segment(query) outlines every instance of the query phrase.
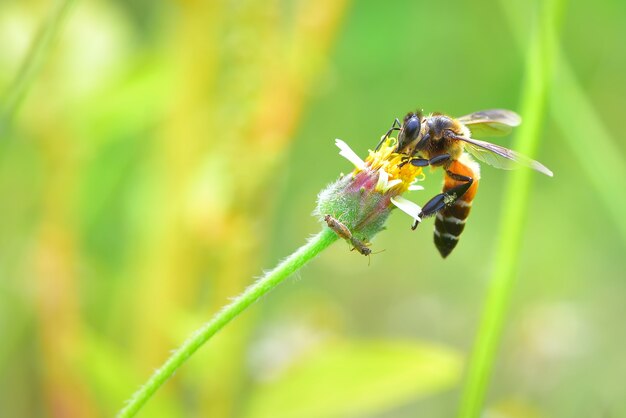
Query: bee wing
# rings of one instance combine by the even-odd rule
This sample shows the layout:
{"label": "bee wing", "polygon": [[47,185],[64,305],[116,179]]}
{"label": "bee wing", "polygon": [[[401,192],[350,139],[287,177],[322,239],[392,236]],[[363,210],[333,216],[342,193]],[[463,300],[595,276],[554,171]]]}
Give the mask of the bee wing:
{"label": "bee wing", "polygon": [[504,136],[511,132],[512,128],[521,124],[521,117],[516,113],[512,111],[504,109],[491,109],[472,113],[456,119],[469,128],[473,137],[485,137]]}
{"label": "bee wing", "polygon": [[553,172],[540,163],[514,151],[488,142],[459,136],[454,137],[464,142],[465,148],[469,153],[477,159],[496,168],[505,169],[515,169],[521,166],[531,168],[552,178]]}

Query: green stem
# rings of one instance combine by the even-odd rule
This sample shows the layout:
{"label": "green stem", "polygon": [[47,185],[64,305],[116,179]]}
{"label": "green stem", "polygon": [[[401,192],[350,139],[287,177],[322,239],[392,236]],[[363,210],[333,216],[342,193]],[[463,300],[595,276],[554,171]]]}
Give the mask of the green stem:
{"label": "green stem", "polygon": [[338,239],[337,235],[329,228],[323,230],[270,271],[266,273],[251,286],[214,316],[211,320],[197,330],[182,344],[130,399],[126,405],[118,414],[118,418],[134,416],[175,371],[192,355],[214,335],[249,306],[278,285],[305,264]]}
{"label": "green stem", "polygon": [[[623,213],[626,206],[626,196],[622,193],[616,193],[614,185],[609,179],[626,179],[626,160],[623,153],[616,144],[605,124],[587,97],[562,53],[558,53],[557,58],[557,66],[559,77],[555,79],[554,93],[551,98],[551,109],[555,117],[555,123],[563,133],[563,137],[580,164],[581,172],[586,174],[591,184],[598,194],[608,213],[612,217],[623,242],[626,242],[626,218]],[[593,152],[589,152],[590,140],[590,134],[592,138]],[[588,132],[592,126],[592,135]]]}
{"label": "green stem", "polygon": [[[556,66],[555,70],[558,75],[555,79],[550,101],[550,106],[554,122],[561,131],[564,142],[578,160],[582,173],[586,175],[592,186],[596,191],[600,200],[621,234],[622,241],[626,241],[626,217],[622,216],[626,204],[626,195],[616,192],[613,184],[605,179],[612,178],[626,178],[626,159],[617,145],[617,141],[605,124],[581,84],[576,78],[575,73],[562,49],[557,47],[555,62]],[[521,8],[526,6],[526,2],[501,0],[503,10],[507,17],[509,27],[511,27],[518,43],[522,44],[525,20],[519,18],[523,13]],[[590,134],[593,138],[593,152],[589,152],[589,142]],[[593,127],[591,135],[589,127]]]}
{"label": "green stem", "polygon": [[[494,363],[519,264],[519,251],[525,222],[532,177],[536,174],[529,170],[519,170],[512,173],[505,188],[504,201],[494,268],[487,293],[483,314],[473,352],[470,361],[458,416],[460,418],[476,418],[480,416]],[[560,0],[548,0],[543,5],[542,16],[529,45],[525,85],[523,91],[521,107],[524,122],[519,130],[514,148],[532,157],[537,146],[544,118],[553,70],[553,59],[556,48],[556,39],[555,30],[559,14]]]}
{"label": "green stem", "polygon": [[56,7],[51,14],[47,21],[42,25],[29,50],[15,78],[8,89],[3,96],[2,104],[0,102],[0,124],[9,122],[25,95],[32,82],[36,77],[42,64],[47,56],[54,41],[58,35],[68,13],[75,0],[59,0]]}

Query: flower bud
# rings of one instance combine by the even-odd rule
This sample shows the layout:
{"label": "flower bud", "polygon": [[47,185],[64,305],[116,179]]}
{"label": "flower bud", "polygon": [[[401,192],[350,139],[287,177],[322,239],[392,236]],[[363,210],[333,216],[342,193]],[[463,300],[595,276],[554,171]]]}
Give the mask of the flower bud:
{"label": "flower bud", "polygon": [[[421,208],[400,195],[411,190],[419,190],[423,187],[414,184],[423,177],[421,168],[410,164],[406,155],[395,152],[397,143],[395,138],[387,138],[377,150],[369,151],[369,155],[364,162],[345,142],[337,139],[335,144],[341,149],[340,154],[355,165],[353,172],[343,176],[320,192],[317,207],[314,213],[325,224],[330,225],[328,215],[338,221],[350,231],[352,237],[366,243],[375,235],[382,230],[389,215],[394,208],[398,207],[416,220],[420,221]],[[342,238],[347,239],[346,234],[335,230]]]}

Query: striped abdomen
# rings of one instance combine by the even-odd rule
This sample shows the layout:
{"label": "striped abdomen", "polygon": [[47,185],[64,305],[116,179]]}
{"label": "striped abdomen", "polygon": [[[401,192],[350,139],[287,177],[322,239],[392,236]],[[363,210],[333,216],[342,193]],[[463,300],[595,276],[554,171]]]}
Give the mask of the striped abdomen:
{"label": "striped abdomen", "polygon": [[[465,221],[469,214],[474,197],[476,193],[480,176],[480,172],[478,164],[472,160],[465,152],[459,159],[452,162],[448,167],[448,171],[464,176],[471,177],[474,181],[470,188],[453,204],[437,213],[435,222],[434,239],[435,244],[440,253],[444,258],[448,256],[457,244],[460,236],[465,226]],[[464,183],[451,177],[444,171],[444,179],[443,192],[447,191]]]}

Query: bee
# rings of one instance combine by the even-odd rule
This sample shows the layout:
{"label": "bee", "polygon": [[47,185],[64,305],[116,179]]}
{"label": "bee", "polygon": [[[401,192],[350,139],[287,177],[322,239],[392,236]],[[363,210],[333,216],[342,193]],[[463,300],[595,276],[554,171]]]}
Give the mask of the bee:
{"label": "bee", "polygon": [[[553,172],[540,163],[509,149],[476,138],[506,135],[522,122],[520,116],[513,111],[501,109],[494,109],[476,112],[456,118],[437,112],[424,117],[420,112],[409,112],[401,124],[397,118],[381,140],[377,150],[382,143],[393,131],[398,130],[397,151],[407,157],[403,163],[421,167],[431,166],[444,168],[443,190],[423,206],[420,219],[435,215],[434,242],[442,257],[447,257],[457,245],[476,194],[480,177],[480,167],[473,157],[480,161],[500,169],[511,169],[519,167],[529,167],[552,178]],[[412,226],[414,230],[420,224],[417,219]]]}

